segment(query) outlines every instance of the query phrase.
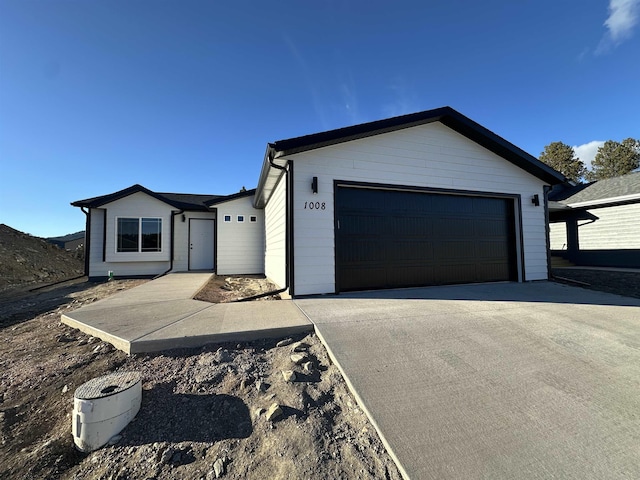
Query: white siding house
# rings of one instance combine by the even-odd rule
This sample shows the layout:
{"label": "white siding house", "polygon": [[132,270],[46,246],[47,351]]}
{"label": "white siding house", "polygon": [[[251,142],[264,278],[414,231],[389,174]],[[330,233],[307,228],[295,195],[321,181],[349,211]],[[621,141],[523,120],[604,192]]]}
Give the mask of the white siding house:
{"label": "white siding house", "polygon": [[[262,274],[264,270],[264,211],[253,207],[253,190],[226,196],[155,193],[137,184],[126,189],[110,194],[74,202],[73,205],[87,209],[87,226],[86,265],[87,275],[93,279],[104,279],[111,273],[114,277],[146,277],[159,275],[168,272],[180,272],[194,270],[216,271],[221,274]],[[159,229],[159,235],[151,239],[152,245],[144,244],[145,230],[154,227]],[[123,235],[123,221],[134,230],[133,235]],[[130,242],[125,246],[121,244],[125,241]]]}
{"label": "white siding house", "polygon": [[[293,249],[290,271],[290,292],[294,295],[322,294],[343,291],[337,277],[348,262],[362,264],[360,276],[379,275],[381,279],[372,289],[422,282],[420,275],[406,279],[388,279],[390,270],[410,269],[412,265],[377,265],[375,260],[361,261],[370,247],[364,241],[360,251],[348,252],[349,258],[337,251],[342,240],[338,240],[341,219],[335,203],[338,194],[344,187],[364,191],[386,191],[434,193],[455,201],[454,197],[496,199],[514,213],[505,215],[505,224],[511,232],[507,237],[512,274],[505,274],[504,279],[523,281],[547,279],[549,274],[545,208],[546,186],[561,182],[564,177],[504,140],[449,108],[277,142],[268,146],[256,195],[256,205],[265,207],[267,227],[277,224],[282,232],[282,206],[284,178],[291,177],[292,204],[289,225],[289,247]],[[282,265],[282,249],[269,248],[270,241],[268,233],[265,265]],[[442,276],[433,283],[460,283],[475,277],[473,272],[455,277]],[[351,278],[347,289],[363,289],[372,283]],[[398,245],[419,241],[410,238],[409,227],[403,227],[403,238],[398,238]],[[386,214],[385,221],[398,223],[397,216],[403,214],[399,212]],[[375,221],[362,213],[354,222]],[[282,287],[284,274],[270,276]],[[363,199],[359,208],[364,213],[368,206]],[[471,245],[469,235],[459,244]],[[457,265],[461,270],[472,271],[473,267]],[[429,260],[435,265],[439,260],[432,255]],[[367,227],[361,225],[359,233],[367,232]],[[381,256],[393,256],[388,249]],[[414,220],[415,212],[407,213]],[[487,269],[494,268],[488,260]],[[288,169],[284,176],[281,168]],[[444,264],[435,268],[446,269]],[[425,194],[425,204],[430,201]]]}
{"label": "white siding house", "polygon": [[449,107],[354,126],[268,144],[257,189],[227,196],[156,193],[137,185],[118,192],[72,203],[89,211],[88,269],[90,277],[103,278],[112,270],[116,276],[155,275],[168,271],[210,270],[222,274],[263,274],[293,296],[382,288],[498,281],[528,281],[548,279],[549,271],[546,198],[549,187],[567,180],[561,174]]}

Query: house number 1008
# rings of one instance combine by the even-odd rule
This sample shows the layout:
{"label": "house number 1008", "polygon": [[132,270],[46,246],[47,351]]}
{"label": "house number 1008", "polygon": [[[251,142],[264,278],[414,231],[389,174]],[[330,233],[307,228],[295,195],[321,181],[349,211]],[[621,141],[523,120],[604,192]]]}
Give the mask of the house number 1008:
{"label": "house number 1008", "polygon": [[304,209],[314,210],[325,210],[326,208],[326,203],[324,202],[305,202],[304,207]]}

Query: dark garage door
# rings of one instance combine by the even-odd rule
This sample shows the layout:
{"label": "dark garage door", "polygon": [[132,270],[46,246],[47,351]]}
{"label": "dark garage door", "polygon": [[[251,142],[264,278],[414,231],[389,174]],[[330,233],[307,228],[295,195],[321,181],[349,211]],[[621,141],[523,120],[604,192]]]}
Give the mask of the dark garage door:
{"label": "dark garage door", "polygon": [[517,280],[514,209],[514,199],[337,186],[335,198],[336,212],[336,279],[338,291],[512,280]]}

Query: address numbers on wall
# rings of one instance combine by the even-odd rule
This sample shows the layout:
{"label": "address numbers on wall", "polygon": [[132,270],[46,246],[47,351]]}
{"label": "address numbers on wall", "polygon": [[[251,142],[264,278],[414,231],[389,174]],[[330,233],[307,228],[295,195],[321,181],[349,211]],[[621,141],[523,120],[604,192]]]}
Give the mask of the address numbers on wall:
{"label": "address numbers on wall", "polygon": [[305,202],[304,205],[304,209],[307,210],[325,210],[326,208],[326,202],[321,202],[315,201],[317,202]]}

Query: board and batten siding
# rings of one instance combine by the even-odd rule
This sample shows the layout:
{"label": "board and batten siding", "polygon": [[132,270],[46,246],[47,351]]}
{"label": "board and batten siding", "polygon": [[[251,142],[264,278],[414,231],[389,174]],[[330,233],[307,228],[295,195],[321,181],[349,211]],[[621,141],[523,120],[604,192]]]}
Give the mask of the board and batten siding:
{"label": "board and batten siding", "polygon": [[[104,205],[102,209],[91,209],[91,227],[89,277],[106,277],[111,270],[115,277],[138,276],[146,276],[160,274],[167,270],[170,265],[170,226],[171,206],[141,192],[129,196]],[[139,253],[129,252],[123,253],[116,252],[116,222],[118,217],[142,218],[162,218],[162,252],[151,252]],[[105,247],[104,258],[103,262],[103,238]],[[104,234],[104,228],[106,224],[106,238]],[[103,220],[106,211],[106,222]]]}
{"label": "board and batten siding", "polygon": [[[189,238],[189,219],[201,219],[216,220],[215,212],[184,212],[185,220],[182,222],[182,215],[177,215],[174,220],[174,238],[175,244],[173,272],[184,272],[189,270],[189,251],[190,247]],[[211,250],[215,246],[211,244]]]}
{"label": "board and batten siding", "polygon": [[287,176],[282,174],[264,210],[265,218],[265,248],[264,267],[266,277],[280,288],[284,288],[286,284],[286,193]]}
{"label": "board and batten siding", "polygon": [[640,249],[640,203],[592,209],[587,212],[598,218],[595,222],[579,221],[578,233],[579,245],[580,250],[601,250],[624,249]]}
{"label": "board and batten siding", "polygon": [[[246,196],[216,205],[218,215],[216,247],[217,263],[216,273],[223,275],[234,274],[264,274],[264,211],[253,208],[253,196]],[[224,222],[225,215],[231,215],[231,222]],[[238,215],[244,215],[244,222],[238,223]],[[253,223],[249,221],[251,216],[255,216],[257,221]]]}
{"label": "board and batten siding", "polygon": [[[544,182],[495,154],[440,123],[431,123],[321,148],[285,157],[293,160],[295,165],[294,186],[294,215],[295,295],[331,293],[335,291],[335,275],[333,181],[337,180],[437,188],[444,189],[522,195],[521,215],[525,271],[524,281],[548,279],[547,264],[545,213],[544,206],[534,206],[530,200],[535,193],[544,199]],[[313,176],[318,176],[318,194],[312,194],[311,183]],[[314,208],[309,210],[309,202],[313,202]]]}

